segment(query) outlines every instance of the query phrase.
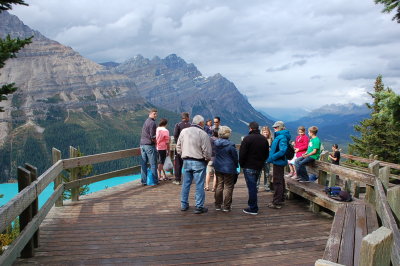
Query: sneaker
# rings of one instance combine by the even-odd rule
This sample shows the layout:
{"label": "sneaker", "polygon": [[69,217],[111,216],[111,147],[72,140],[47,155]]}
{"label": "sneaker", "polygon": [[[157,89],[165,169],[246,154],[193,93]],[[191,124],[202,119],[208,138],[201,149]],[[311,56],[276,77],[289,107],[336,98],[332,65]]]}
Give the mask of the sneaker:
{"label": "sneaker", "polygon": [[217,211],[221,211],[221,206],[215,206],[215,210]]}
{"label": "sneaker", "polygon": [[172,182],[172,184],[179,185],[181,185],[181,182],[180,181],[176,181],[176,180]]}
{"label": "sneaker", "polygon": [[300,179],[299,182],[302,183],[307,183],[311,181],[307,180]]}
{"label": "sneaker", "polygon": [[194,212],[196,214],[207,213],[208,212],[208,208],[204,207],[199,207],[201,208],[196,208]]}
{"label": "sneaker", "polygon": [[147,184],[145,183],[141,183],[142,186],[147,186]]}
{"label": "sneaker", "polygon": [[267,192],[271,192],[271,190],[268,186],[267,188],[265,188],[266,193]]}
{"label": "sneaker", "polygon": [[182,206],[181,211],[187,211],[189,208],[189,206],[185,206],[187,207],[183,207]]}
{"label": "sneaker", "polygon": [[267,207],[275,209],[281,209],[282,207],[282,205],[281,205],[270,203],[266,205],[268,206]]}
{"label": "sneaker", "polygon": [[251,208],[245,208],[247,209],[243,209],[243,212],[247,214],[253,215],[257,215],[259,213],[257,211],[253,211],[249,209]]}
{"label": "sneaker", "polygon": [[225,212],[230,212],[231,210],[231,208],[223,208],[222,211]]}

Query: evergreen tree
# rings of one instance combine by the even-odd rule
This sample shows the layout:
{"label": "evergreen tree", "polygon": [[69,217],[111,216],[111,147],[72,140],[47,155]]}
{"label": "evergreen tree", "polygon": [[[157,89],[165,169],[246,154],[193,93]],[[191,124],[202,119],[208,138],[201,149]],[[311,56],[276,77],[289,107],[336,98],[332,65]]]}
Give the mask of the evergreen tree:
{"label": "evergreen tree", "polygon": [[[16,53],[26,45],[30,43],[33,37],[27,38],[22,40],[18,38],[13,40],[8,34],[5,39],[0,38],[0,69],[4,67],[5,61],[11,58],[16,58]],[[0,86],[0,102],[7,99],[6,95],[13,93],[17,90],[14,83],[6,84]],[[0,12],[11,9],[13,4],[28,5],[22,0],[6,1],[0,0]],[[0,112],[4,112],[4,108],[0,107]]]}
{"label": "evergreen tree", "polygon": [[[78,180],[84,178],[93,172],[93,165],[87,165],[83,166],[80,166],[75,169]],[[89,187],[88,185],[84,185],[80,187],[79,188],[79,195],[85,195],[89,193]],[[62,178],[65,183],[67,183],[71,181],[71,179],[70,174],[72,169],[68,169],[65,171],[69,174],[67,175],[63,175],[62,173]],[[68,190],[63,192],[63,199],[71,199],[71,192],[72,191]],[[77,153],[77,157],[81,157],[85,155],[80,151],[79,147],[78,146]]]}
{"label": "evergreen tree", "polygon": [[400,163],[400,96],[393,92],[393,90],[389,88],[384,88],[381,75],[377,77],[374,88],[374,92],[369,94],[373,99],[373,103],[366,106],[371,110],[371,117],[360,122],[360,125],[355,125],[355,130],[360,133],[360,137],[351,136],[354,143],[349,145],[349,149],[353,151],[357,155],[364,157],[368,157],[370,154],[377,155],[379,160],[396,163]]}
{"label": "evergreen tree", "polygon": [[395,9],[397,9],[397,12],[393,18],[393,20],[397,20],[398,23],[400,23],[400,0],[375,0],[375,4],[382,4],[386,7],[382,10],[382,12],[387,13],[389,13]]}

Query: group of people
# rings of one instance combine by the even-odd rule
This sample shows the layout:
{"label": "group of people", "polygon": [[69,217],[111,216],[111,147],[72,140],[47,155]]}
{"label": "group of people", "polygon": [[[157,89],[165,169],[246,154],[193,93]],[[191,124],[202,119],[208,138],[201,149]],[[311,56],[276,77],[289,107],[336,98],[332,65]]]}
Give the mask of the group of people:
{"label": "group of people", "polygon": [[[182,185],[181,194],[181,211],[189,211],[189,195],[191,184],[196,183],[194,214],[206,213],[209,209],[204,206],[205,192],[209,190],[210,177],[214,175],[213,187],[216,210],[227,212],[231,211],[233,190],[238,177],[238,166],[242,169],[248,190],[248,206],[242,210],[245,214],[257,215],[259,210],[257,196],[262,172],[264,172],[264,190],[274,192],[272,202],[267,204],[268,208],[280,209],[285,204],[285,192],[284,167],[289,164],[290,171],[287,176],[302,182],[310,182],[306,165],[318,159],[321,152],[321,140],[317,137],[318,129],[315,125],[308,129],[308,136],[306,136],[304,127],[298,127],[298,135],[292,144],[290,132],[285,128],[284,122],[278,121],[273,124],[274,135],[266,125],[260,129],[258,122],[249,122],[249,134],[243,138],[238,152],[234,143],[229,139],[232,132],[229,127],[220,125],[220,117],[215,117],[212,125],[211,120],[205,121],[201,115],[194,116],[190,124],[189,113],[183,112],[181,116],[181,121],[174,126],[174,138],[176,142],[176,148],[174,164],[175,184]],[[168,154],[169,142],[169,133],[166,127],[168,121],[162,118],[157,129],[156,124],[157,110],[153,108],[143,126],[140,144],[141,156],[141,182],[143,186],[147,185],[147,165],[149,161],[152,174],[156,181],[168,179],[162,167]],[[339,165],[340,153],[336,143],[332,148],[334,152],[330,155],[331,161]],[[286,152],[289,146],[294,145],[295,154],[294,158],[286,158]],[[271,183],[270,170],[272,164],[272,181]]]}

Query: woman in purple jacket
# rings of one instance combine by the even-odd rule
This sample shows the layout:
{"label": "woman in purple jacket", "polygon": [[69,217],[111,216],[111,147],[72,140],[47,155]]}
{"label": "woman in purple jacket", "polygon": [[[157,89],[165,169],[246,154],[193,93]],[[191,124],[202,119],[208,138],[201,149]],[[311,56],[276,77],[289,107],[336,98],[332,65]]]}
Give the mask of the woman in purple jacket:
{"label": "woman in purple jacket", "polygon": [[[216,210],[221,210],[225,212],[231,211],[232,196],[235,183],[237,176],[238,158],[238,154],[234,143],[229,140],[231,133],[231,129],[226,126],[220,126],[218,133],[219,139],[215,140],[214,144],[215,146],[215,158],[213,164],[215,171],[217,179],[217,185],[215,193],[215,204]],[[225,191],[225,198],[224,195],[224,189]]]}

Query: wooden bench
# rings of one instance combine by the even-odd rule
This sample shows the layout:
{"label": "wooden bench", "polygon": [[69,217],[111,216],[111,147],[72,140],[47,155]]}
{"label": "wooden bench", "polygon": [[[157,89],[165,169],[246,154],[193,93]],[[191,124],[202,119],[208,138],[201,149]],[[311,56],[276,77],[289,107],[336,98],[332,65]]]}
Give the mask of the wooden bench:
{"label": "wooden bench", "polygon": [[[334,212],[336,212],[341,205],[346,205],[346,203],[331,198],[324,192],[325,186],[319,184],[314,182],[301,183],[288,177],[285,177],[286,189],[290,192],[298,195],[310,201],[310,202],[328,209]],[[364,202],[358,199],[354,198],[352,204],[364,204]]]}
{"label": "wooden bench", "polygon": [[372,206],[368,204],[356,204],[348,203],[340,206],[336,212],[332,225],[330,235],[328,239],[323,258],[325,260],[345,265],[359,265],[359,256],[363,237],[378,229],[378,222],[376,213]]}

